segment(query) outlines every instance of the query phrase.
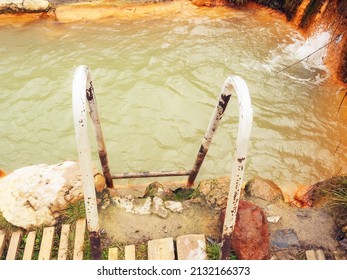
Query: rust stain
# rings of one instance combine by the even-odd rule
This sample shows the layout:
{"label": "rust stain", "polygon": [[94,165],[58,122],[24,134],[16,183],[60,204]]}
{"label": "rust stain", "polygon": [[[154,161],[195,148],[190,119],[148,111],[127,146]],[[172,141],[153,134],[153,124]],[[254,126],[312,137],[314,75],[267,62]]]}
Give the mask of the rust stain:
{"label": "rust stain", "polygon": [[0,178],[5,177],[7,175],[5,171],[1,169],[0,170]]}
{"label": "rust stain", "polygon": [[94,90],[93,85],[91,80],[89,89],[86,89],[86,98],[89,102],[94,100]]}
{"label": "rust stain", "polygon": [[230,258],[231,242],[231,234],[224,234],[222,239],[222,243],[221,252],[220,260],[228,260]]}
{"label": "rust stain", "polygon": [[93,260],[100,260],[102,259],[101,248],[101,243],[99,233],[94,231],[89,233],[90,240],[91,252]]}

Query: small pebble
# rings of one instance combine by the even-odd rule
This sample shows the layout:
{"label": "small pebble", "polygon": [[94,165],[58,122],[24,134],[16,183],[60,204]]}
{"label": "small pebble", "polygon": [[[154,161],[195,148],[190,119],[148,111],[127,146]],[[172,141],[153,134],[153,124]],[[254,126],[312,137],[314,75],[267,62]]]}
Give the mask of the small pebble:
{"label": "small pebble", "polygon": [[280,216],[269,216],[268,218],[267,216],[267,221],[271,223],[276,223],[280,220]]}

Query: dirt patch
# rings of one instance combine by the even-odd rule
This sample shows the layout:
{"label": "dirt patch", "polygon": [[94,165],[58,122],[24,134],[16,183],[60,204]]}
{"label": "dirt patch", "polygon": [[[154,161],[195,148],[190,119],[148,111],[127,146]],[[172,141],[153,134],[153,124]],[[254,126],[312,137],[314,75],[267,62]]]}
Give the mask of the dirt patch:
{"label": "dirt patch", "polygon": [[[215,205],[223,204],[225,191],[229,185],[224,182],[228,180],[224,177],[217,180],[211,180],[215,188],[206,195],[199,194],[192,199],[183,202],[184,207],[182,213],[170,213],[165,219],[153,214],[143,215],[131,213],[114,205],[100,211],[100,227],[105,229],[110,243],[123,245],[138,244],[145,244],[149,240],[171,237],[175,238],[187,234],[204,234],[217,242],[221,242],[221,229],[219,219],[221,208]],[[305,259],[305,250],[314,249],[323,249],[326,259],[334,259],[336,252],[345,254],[338,241],[341,230],[337,227],[334,219],[330,214],[327,208],[300,208],[280,200],[270,202],[262,199],[246,195],[242,199],[250,201],[262,208],[267,218],[270,237],[270,257],[277,259]],[[297,243],[283,248],[276,247],[276,237],[281,231],[294,233],[297,239]],[[206,181],[201,183],[206,186]]]}
{"label": "dirt patch", "polygon": [[220,234],[218,223],[219,213],[208,207],[201,206],[195,203],[191,203],[188,207],[187,203],[182,213],[170,213],[167,218],[162,218],[152,214],[148,215],[143,215],[130,213],[113,205],[104,210],[100,211],[100,227],[105,229],[108,236],[112,242],[123,244],[140,244],[149,240],[171,237],[175,238],[187,234],[204,234],[213,238],[217,238]]}

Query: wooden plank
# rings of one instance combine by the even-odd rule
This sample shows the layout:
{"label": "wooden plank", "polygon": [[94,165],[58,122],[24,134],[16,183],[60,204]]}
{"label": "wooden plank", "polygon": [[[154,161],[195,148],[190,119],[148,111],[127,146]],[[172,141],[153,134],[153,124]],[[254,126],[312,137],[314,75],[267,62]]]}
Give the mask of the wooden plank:
{"label": "wooden plank", "polygon": [[108,255],[108,260],[118,260],[118,248],[109,248]]}
{"label": "wooden plank", "polygon": [[177,254],[178,260],[205,260],[207,259],[206,248],[205,236],[201,234],[194,234],[190,235],[186,235],[178,237],[176,241],[177,245]]}
{"label": "wooden plank", "polygon": [[325,260],[325,256],[323,250],[319,249],[320,250],[308,250],[304,253],[306,253],[306,259],[309,260]]}
{"label": "wooden plank", "polygon": [[48,228],[44,228],[41,242],[40,249],[39,253],[38,260],[49,260],[51,256],[51,252],[53,247],[54,235],[55,231],[55,227],[46,227]]}
{"label": "wooden plank", "polygon": [[36,232],[34,231],[32,231],[28,233],[27,237],[24,251],[23,256],[23,260],[31,260],[32,258],[33,253],[35,245]]}
{"label": "wooden plank", "polygon": [[148,260],[173,260],[175,259],[173,238],[171,237],[169,238],[160,239],[156,240],[152,240],[148,241]]}
{"label": "wooden plank", "polygon": [[1,259],[4,249],[6,241],[6,235],[5,231],[0,230],[0,259]]}
{"label": "wooden plank", "polygon": [[70,229],[70,225],[68,224],[63,224],[62,227],[61,231],[59,247],[58,251],[58,255],[57,259],[60,260],[65,260],[67,259],[68,249],[69,237]]}
{"label": "wooden plank", "polygon": [[318,250],[317,249],[315,253],[317,260],[325,260],[325,255],[323,251],[324,250],[319,249]]}
{"label": "wooden plank", "polygon": [[73,259],[76,260],[81,260],[83,259],[84,239],[85,232],[86,226],[86,219],[80,219],[76,222],[75,241],[74,246]]}
{"label": "wooden plank", "polygon": [[6,258],[6,260],[15,260],[16,258],[17,252],[21,241],[22,233],[21,231],[17,231],[13,233],[12,233],[10,242]]}
{"label": "wooden plank", "polygon": [[125,246],[125,260],[134,260],[136,259],[135,254],[135,245],[127,245],[129,246]]}

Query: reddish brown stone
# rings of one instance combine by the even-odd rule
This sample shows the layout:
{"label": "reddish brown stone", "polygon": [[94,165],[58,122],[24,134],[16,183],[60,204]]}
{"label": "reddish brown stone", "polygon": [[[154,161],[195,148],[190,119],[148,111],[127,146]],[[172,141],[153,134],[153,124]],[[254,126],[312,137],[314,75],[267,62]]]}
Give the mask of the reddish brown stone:
{"label": "reddish brown stone", "polygon": [[[240,200],[239,206],[234,230],[232,234],[231,247],[239,260],[261,260],[269,258],[269,232],[265,214],[261,208],[251,202]],[[221,216],[221,220],[224,221],[225,214],[225,210],[223,210]]]}
{"label": "reddish brown stone", "polygon": [[314,196],[313,198],[315,185],[311,185],[313,186],[301,186],[296,192],[294,196],[294,199],[293,204],[299,207],[311,207],[314,201]]}
{"label": "reddish brown stone", "polygon": [[4,170],[0,169],[0,178],[5,177],[6,176],[6,172]]}
{"label": "reddish brown stone", "polygon": [[246,186],[245,190],[247,194],[264,200],[269,201],[283,200],[283,194],[280,188],[273,181],[262,178],[258,176],[254,176],[256,177],[247,183]]}
{"label": "reddish brown stone", "polygon": [[104,176],[98,173],[94,177],[95,188],[98,193],[101,193],[104,189],[106,185],[105,186],[106,182],[106,181]]}

